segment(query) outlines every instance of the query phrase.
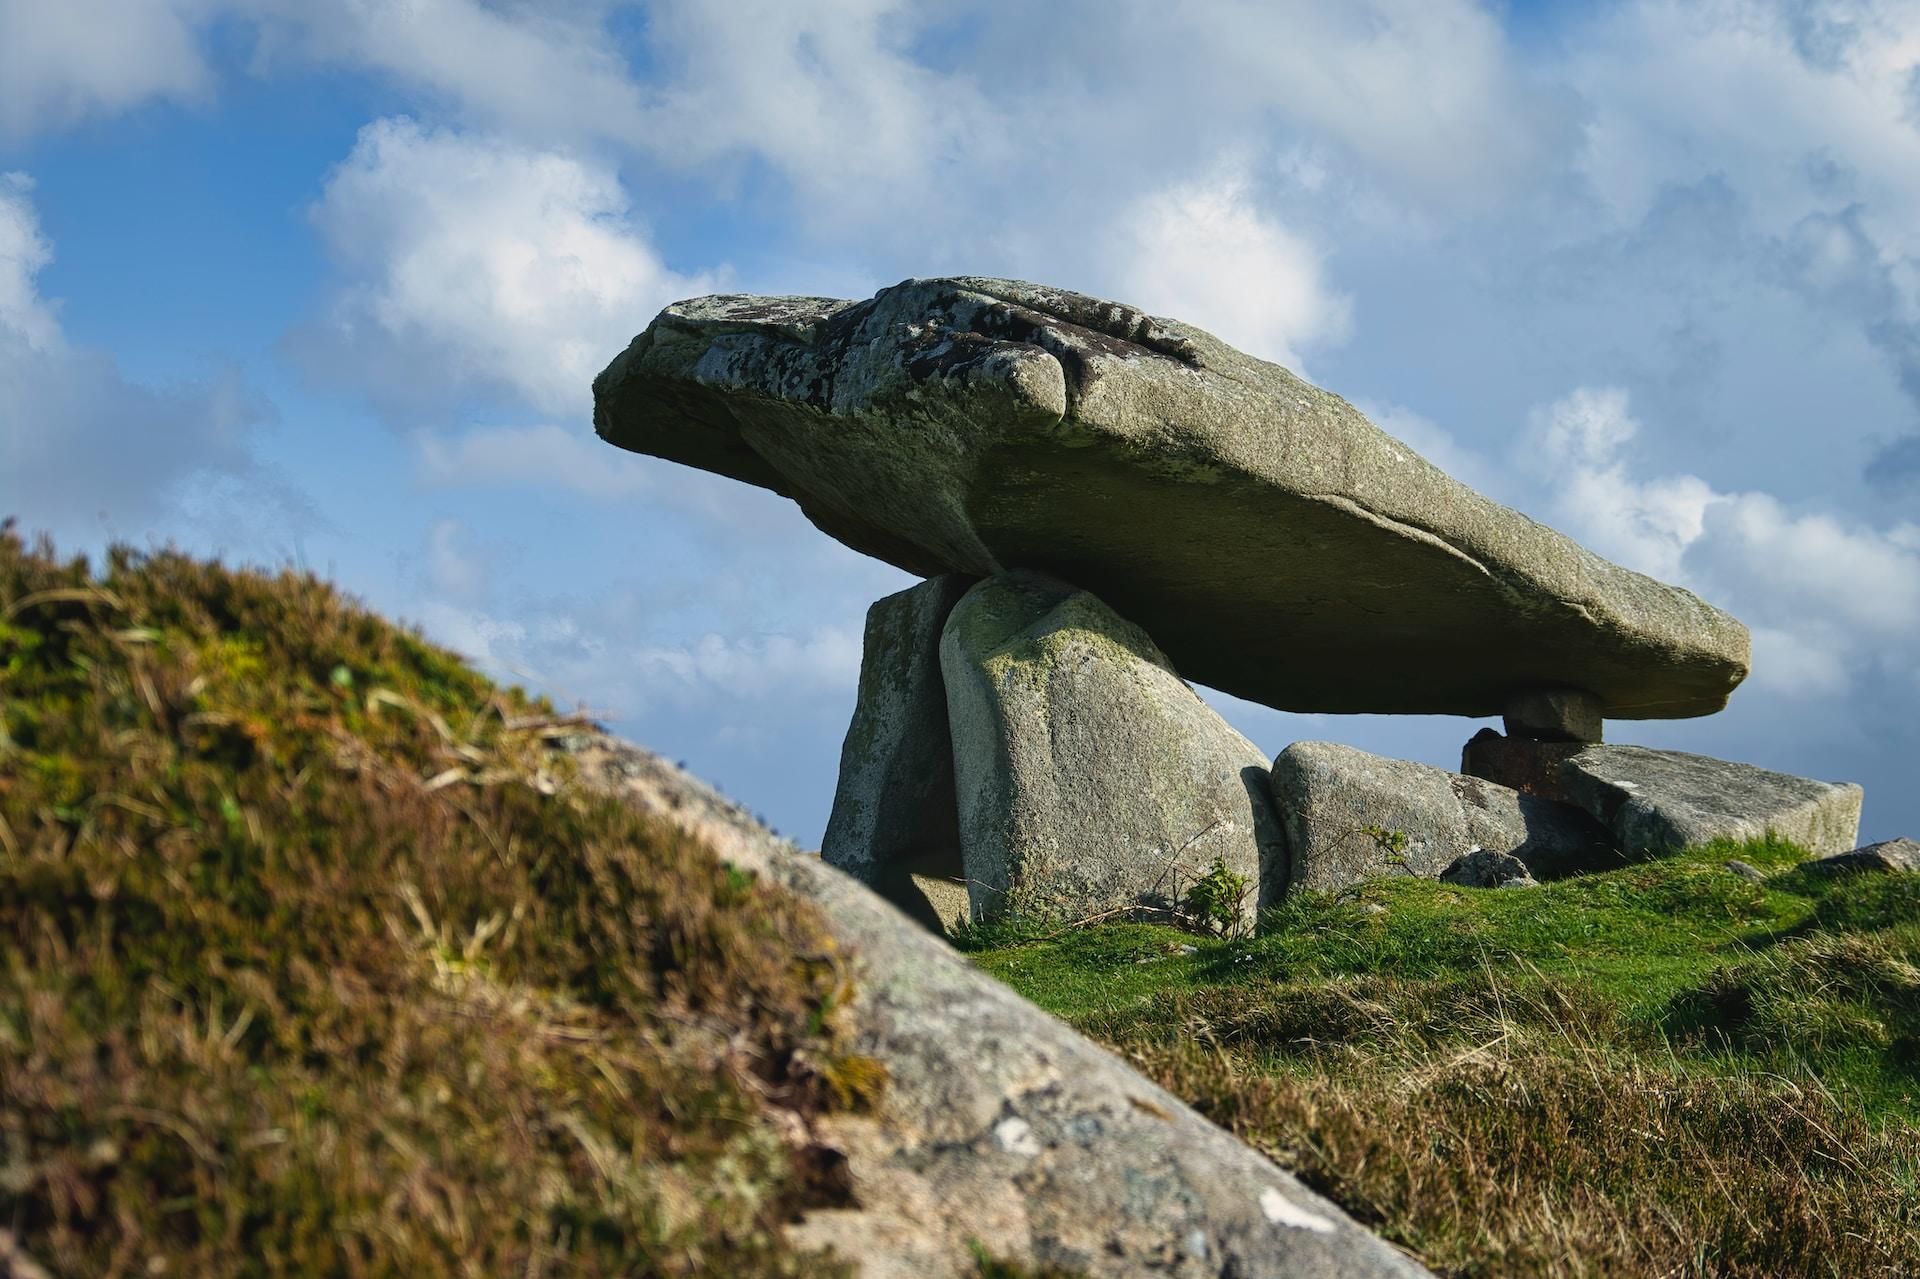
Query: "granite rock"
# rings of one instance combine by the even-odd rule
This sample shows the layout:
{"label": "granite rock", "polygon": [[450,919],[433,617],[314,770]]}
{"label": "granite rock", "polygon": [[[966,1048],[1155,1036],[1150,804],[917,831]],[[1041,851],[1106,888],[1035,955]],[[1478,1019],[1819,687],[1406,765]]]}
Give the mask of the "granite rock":
{"label": "granite rock", "polygon": [[1608,834],[1581,811],[1479,779],[1421,764],[1384,757],[1330,742],[1297,742],[1286,748],[1275,761],[1271,773],[1274,801],[1287,837],[1292,882],[1313,889],[1336,889],[1377,875],[1398,874],[1437,877],[1463,855],[1478,850],[1510,855],[1537,878],[1551,878],[1617,861]]}
{"label": "granite rock", "polygon": [[1494,888],[1532,887],[1538,884],[1525,863],[1511,854],[1482,849],[1473,849],[1455,859],[1437,877],[1443,882],[1466,887]]}
{"label": "granite rock", "polygon": [[1461,772],[1547,800],[1566,803],[1570,798],[1560,767],[1565,761],[1587,747],[1583,742],[1540,741],[1504,735],[1490,728],[1482,728],[1463,746]]}
{"label": "granite rock", "polygon": [[1082,586],[1152,634],[1182,674],[1249,700],[1298,711],[1498,714],[1518,690],[1585,688],[1609,718],[1677,718],[1716,712],[1748,670],[1746,628],[1689,593],[1609,563],[1556,532],[1465,488],[1376,427],[1345,400],[1186,325],[1070,292],[1006,280],[964,277],[906,281],[865,301],[725,295],[672,304],[595,380],[595,429],[613,444],[717,472],[791,496],[817,526],[851,546],[923,575],[1041,569]]}
{"label": "granite rock", "polygon": [[1772,833],[1800,844],[1818,856],[1851,850],[1855,845],[1863,793],[1859,785],[1818,781],[1694,754],[1626,745],[1588,746],[1560,765],[1567,797],[1608,828],[1625,851],[1636,854],[1659,853],[1723,838],[1742,840]]}
{"label": "granite rock", "polygon": [[856,706],[842,749],[838,782],[821,849],[824,860],[869,884],[908,913],[937,928],[953,922],[955,888],[964,899],[951,741],[939,657],[940,634],[952,608],[974,579],[945,574],[877,601],[868,609]]}
{"label": "granite rock", "polygon": [[1530,741],[1599,743],[1603,738],[1603,722],[1600,698],[1583,690],[1563,689],[1524,689],[1510,696],[1503,710],[1504,726],[1509,737]]}
{"label": "granite rock", "polygon": [[1848,852],[1826,856],[1807,863],[1808,870],[1824,874],[1844,874],[1870,871],[1910,873],[1920,873],[1920,842],[1911,839],[1900,838],[1868,845]]}
{"label": "granite rock", "polygon": [[955,761],[962,851],[975,917],[1008,909],[1035,918],[1067,919],[1135,904],[1173,904],[1216,858],[1259,889],[1244,902],[1247,923],[1270,886],[1285,879],[1284,851],[1265,787],[1266,758],[1181,680],[1147,635],[1090,594],[1043,575],[1021,572],[985,580],[960,599],[948,619],[940,648]]}

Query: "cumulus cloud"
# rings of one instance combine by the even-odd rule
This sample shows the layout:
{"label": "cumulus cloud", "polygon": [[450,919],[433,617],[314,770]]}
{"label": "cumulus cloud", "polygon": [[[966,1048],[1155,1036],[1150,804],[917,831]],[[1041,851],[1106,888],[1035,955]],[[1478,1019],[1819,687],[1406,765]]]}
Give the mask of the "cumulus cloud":
{"label": "cumulus cloud", "polygon": [[585,420],[593,375],[668,301],[714,290],[717,276],[678,274],[667,267],[631,217],[628,197],[613,169],[572,154],[522,146],[500,138],[428,128],[406,119],[383,119],[362,129],[353,152],[329,179],[313,218],[344,279],[326,317],[296,335],[293,347],[317,372],[357,384],[392,414],[406,418],[483,394],[508,397],[542,412]]}
{"label": "cumulus cloud", "polygon": [[283,63],[320,62],[374,70],[420,94],[472,125],[529,139],[630,138],[639,126],[642,94],[606,30],[606,16],[620,5],[605,0],[409,0],[405,4],[300,0],[226,0],[232,10],[253,20],[260,37],[253,66],[266,73]]}
{"label": "cumulus cloud", "polygon": [[[104,516],[109,531],[132,533],[160,510],[178,510],[185,488],[211,484],[218,474],[254,473],[248,445],[252,429],[271,416],[271,409],[238,375],[229,373],[210,382],[154,387],[125,378],[109,353],[69,343],[58,321],[57,309],[39,292],[37,277],[53,258],[53,246],[40,229],[29,178],[18,173],[0,175],[0,473],[6,477],[6,511],[29,526],[84,540],[103,531],[91,521]],[[282,489],[278,504],[286,518],[304,518],[296,495]]]}
{"label": "cumulus cloud", "polygon": [[650,105],[646,133],[649,147],[681,162],[757,155],[809,194],[844,204],[906,191],[964,156],[969,168],[999,151],[1017,112],[990,103],[978,77],[965,70],[936,70],[916,57],[916,46],[937,19],[897,0],[753,0],[717,5],[695,0],[667,0],[654,10],[648,36],[663,75]]}
{"label": "cumulus cloud", "polygon": [[[1526,80],[1494,11],[1471,0],[1374,0],[1334,6],[1299,0],[1292,3],[1233,3],[1192,12],[1171,38],[1196,42],[1195,71],[1209,78],[1190,85],[1203,102],[1243,97],[1345,147],[1356,159],[1408,188],[1451,203],[1476,204],[1537,169],[1572,129],[1569,104]],[[1162,39],[1141,40],[1139,55],[1150,60],[1164,51]]]}
{"label": "cumulus cloud", "polygon": [[[609,619],[575,612],[546,610],[505,615],[449,597],[434,597],[415,606],[416,619],[430,636],[480,663],[491,672],[524,680],[564,696],[586,688],[597,712],[629,718],[702,711],[720,721],[750,716],[778,715],[810,703],[846,701],[857,680],[863,638],[859,627],[831,624],[791,631],[738,634],[707,632],[677,643],[634,644],[623,640]],[[437,526],[432,541],[442,540]]]}
{"label": "cumulus cloud", "polygon": [[659,488],[655,471],[638,456],[614,450],[583,428],[568,429],[552,424],[524,427],[481,427],[457,433],[423,433],[417,440],[422,479],[437,486],[505,484],[550,487],[603,499],[643,498]]}
{"label": "cumulus cloud", "polygon": [[1157,314],[1187,319],[1251,353],[1297,368],[1302,347],[1318,341],[1338,341],[1346,336],[1350,322],[1350,300],[1328,287],[1319,251],[1305,239],[1262,213],[1254,202],[1246,172],[1236,167],[1211,180],[1169,187],[1140,199],[1123,217],[1121,230],[1114,240],[1119,263],[1114,272],[1127,300]]}
{"label": "cumulus cloud", "polygon": [[210,6],[195,0],[148,0],[130,5],[122,0],[0,0],[0,136],[22,137],[128,109],[153,99],[191,100],[207,95],[212,78],[199,49],[196,27]]}
{"label": "cumulus cloud", "polygon": [[1879,529],[1842,521],[1824,512],[1795,512],[1767,492],[1722,492],[1693,475],[1640,476],[1629,452],[1641,429],[1623,389],[1582,387],[1532,414],[1528,441],[1556,514],[1579,539],[1632,568],[1688,586],[1754,626],[1754,684],[1786,693],[1835,694],[1870,667],[1920,671],[1920,526],[1905,521]]}

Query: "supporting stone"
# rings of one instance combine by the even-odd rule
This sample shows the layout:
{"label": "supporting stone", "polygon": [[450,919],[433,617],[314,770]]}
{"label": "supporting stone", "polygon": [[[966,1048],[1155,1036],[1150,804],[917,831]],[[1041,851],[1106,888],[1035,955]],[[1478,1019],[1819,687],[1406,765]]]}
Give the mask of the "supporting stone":
{"label": "supporting stone", "polygon": [[1549,878],[1617,862],[1608,833],[1581,811],[1476,778],[1326,742],[1298,742],[1284,750],[1272,765],[1273,795],[1288,838],[1292,882],[1309,889],[1330,890],[1381,875],[1439,876],[1462,855],[1480,849],[1514,856],[1537,877]]}
{"label": "supporting stone", "polygon": [[1217,858],[1249,884],[1240,917],[1250,923],[1262,897],[1285,879],[1285,852],[1266,788],[1266,757],[1186,686],[1147,635],[1090,594],[1043,575],[1018,571],[979,583],[953,608],[940,646],[955,761],[961,840],[974,917],[1006,910],[1037,918],[1072,919],[1139,904],[1172,905]]}
{"label": "supporting stone", "polygon": [[1533,688],[1508,696],[1503,708],[1504,725],[1509,738],[1543,742],[1571,742],[1598,743],[1603,740],[1602,702],[1596,695],[1578,689],[1558,688]]}
{"label": "supporting stone", "polygon": [[1564,762],[1560,769],[1569,798],[1611,830],[1623,849],[1633,853],[1660,853],[1721,838],[1748,839],[1772,833],[1795,842],[1819,856],[1850,851],[1855,847],[1863,790],[1852,783],[1829,783],[1692,754],[1623,745],[1587,747]]}
{"label": "supporting stone", "polygon": [[835,798],[822,845],[823,859],[870,885],[921,922],[937,929],[951,925],[964,896],[951,745],[938,651],[940,632],[953,606],[976,579],[945,574],[875,602],[867,613],[859,689],[854,714],[843,745]]}
{"label": "supporting stone", "polygon": [[1587,746],[1581,742],[1539,741],[1502,735],[1492,728],[1482,728],[1463,748],[1460,772],[1544,799],[1564,803],[1570,800],[1560,766]]}

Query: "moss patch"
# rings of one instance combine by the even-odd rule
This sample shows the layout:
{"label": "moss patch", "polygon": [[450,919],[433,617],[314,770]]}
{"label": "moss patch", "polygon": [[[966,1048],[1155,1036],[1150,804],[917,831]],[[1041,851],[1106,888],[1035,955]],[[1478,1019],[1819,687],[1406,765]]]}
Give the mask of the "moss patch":
{"label": "moss patch", "polygon": [[178,555],[114,552],[100,573],[0,532],[0,1222],[27,1254],[59,1274],[834,1274],[832,1260],[793,1254],[779,1226],[801,1209],[845,1197],[834,1159],[805,1136],[813,1116],[871,1102],[882,1082],[876,1067],[839,1048],[847,975],[818,919],[681,835],[577,786],[549,738],[578,728],[545,704],[494,686],[453,657],[355,607],[307,575],[234,572]]}

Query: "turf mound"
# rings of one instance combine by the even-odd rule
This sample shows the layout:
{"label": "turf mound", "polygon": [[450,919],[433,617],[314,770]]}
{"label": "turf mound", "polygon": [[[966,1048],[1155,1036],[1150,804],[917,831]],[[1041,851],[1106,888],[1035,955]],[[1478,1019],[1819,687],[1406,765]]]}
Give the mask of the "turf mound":
{"label": "turf mound", "polygon": [[808,1133],[816,1116],[870,1101],[877,1072],[839,1047],[847,970],[810,908],[726,866],[683,834],[573,783],[569,759],[549,743],[575,726],[544,704],[494,686],[450,655],[363,611],[308,575],[235,572],[173,553],[112,552],[99,573],[0,530],[0,1246],[60,1275],[835,1274],[832,1261],[792,1251],[780,1223],[845,1195],[840,1169]]}

